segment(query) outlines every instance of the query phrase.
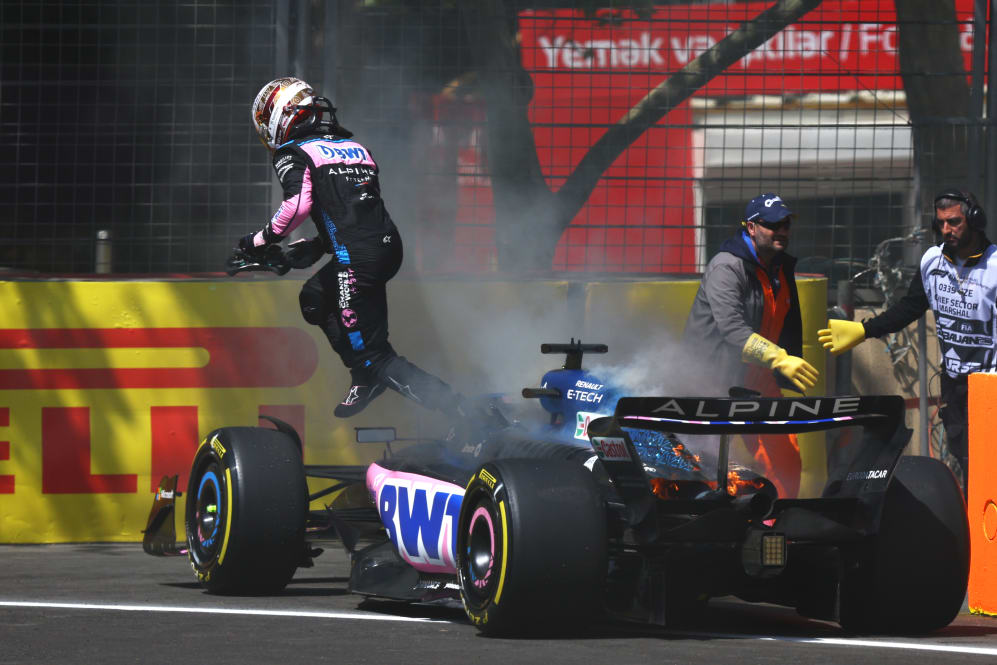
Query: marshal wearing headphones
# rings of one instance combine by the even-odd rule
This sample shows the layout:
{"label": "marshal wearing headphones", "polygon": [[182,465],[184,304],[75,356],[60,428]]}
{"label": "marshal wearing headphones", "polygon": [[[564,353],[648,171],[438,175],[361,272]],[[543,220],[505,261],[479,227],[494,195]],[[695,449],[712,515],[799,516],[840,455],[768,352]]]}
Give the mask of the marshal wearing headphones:
{"label": "marshal wearing headphones", "polygon": [[826,329],[818,331],[818,341],[834,354],[847,351],[868,337],[879,337],[899,331],[920,317],[929,309],[933,310],[944,371],[941,375],[940,398],[945,405],[940,412],[949,449],[962,465],[962,488],[966,491],[969,474],[967,431],[968,375],[975,372],[997,370],[997,319],[994,314],[997,301],[997,248],[986,237],[986,216],[977,198],[970,192],[955,188],[943,190],[935,197],[933,228],[941,237],[942,242],[929,248],[921,258],[919,271],[913,276],[907,294],[884,312],[861,322],[831,319]]}
{"label": "marshal wearing headphones", "polygon": [[[961,206],[963,215],[967,223],[972,229],[985,232],[987,223],[985,212],[974,195],[970,192],[956,189],[946,189],[934,197],[934,207],[936,211],[949,208],[957,205]],[[937,213],[933,220],[933,228],[936,233],[941,233],[941,225]]]}

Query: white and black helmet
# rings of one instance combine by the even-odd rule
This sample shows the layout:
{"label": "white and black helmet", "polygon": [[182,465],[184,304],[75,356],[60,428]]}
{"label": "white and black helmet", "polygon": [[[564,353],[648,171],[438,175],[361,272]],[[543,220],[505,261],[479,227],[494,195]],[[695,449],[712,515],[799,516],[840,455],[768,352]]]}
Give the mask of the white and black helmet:
{"label": "white and black helmet", "polygon": [[[327,98],[316,96],[312,87],[304,81],[295,77],[280,77],[266,84],[257,95],[251,111],[251,119],[261,141],[269,148],[273,150],[296,136],[318,130],[320,126],[331,132],[349,139],[352,134],[338,125],[335,114],[335,109]],[[322,114],[328,114],[328,120],[323,122]]]}

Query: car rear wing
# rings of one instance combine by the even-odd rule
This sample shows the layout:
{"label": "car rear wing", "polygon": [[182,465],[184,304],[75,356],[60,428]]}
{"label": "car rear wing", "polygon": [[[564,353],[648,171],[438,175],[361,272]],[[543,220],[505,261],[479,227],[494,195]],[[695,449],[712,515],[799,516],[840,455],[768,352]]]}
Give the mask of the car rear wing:
{"label": "car rear wing", "polygon": [[595,419],[589,424],[588,432],[593,448],[606,468],[627,508],[628,521],[635,526],[646,522],[657,509],[645,470],[627,429],[644,429],[670,434],[720,435],[717,476],[717,488],[725,488],[728,469],[729,434],[794,434],[852,427],[862,427],[861,439],[853,443],[850,457],[837,467],[830,470],[821,497],[817,499],[780,498],[776,505],[784,509],[797,504],[813,509],[860,502],[874,509],[856,512],[859,522],[852,521],[852,527],[863,530],[874,528],[879,516],[879,506],[895,467],[912,433],[904,425],[904,400],[898,396],[833,396],[793,398],[734,398],[624,397],[619,400],[613,416]]}
{"label": "car rear wing", "polygon": [[903,423],[904,403],[900,396],[832,396],[827,397],[777,398],[734,398],[730,399],[655,397],[623,397],[618,401],[614,415],[621,426],[672,433],[709,434],[772,433],[801,433],[853,426],[871,427],[888,436]]}

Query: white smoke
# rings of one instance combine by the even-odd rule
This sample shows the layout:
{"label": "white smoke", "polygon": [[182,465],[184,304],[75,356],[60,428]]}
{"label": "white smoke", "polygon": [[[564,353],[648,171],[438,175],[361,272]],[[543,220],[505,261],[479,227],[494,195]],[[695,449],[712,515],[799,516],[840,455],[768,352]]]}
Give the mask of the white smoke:
{"label": "white smoke", "polygon": [[[621,396],[716,396],[716,381],[705,368],[702,360],[691,356],[677,339],[660,334],[643,337],[640,347],[615,362],[610,362],[609,358],[592,365],[591,371],[607,383],[616,387]],[[609,341],[611,355],[613,346]]]}

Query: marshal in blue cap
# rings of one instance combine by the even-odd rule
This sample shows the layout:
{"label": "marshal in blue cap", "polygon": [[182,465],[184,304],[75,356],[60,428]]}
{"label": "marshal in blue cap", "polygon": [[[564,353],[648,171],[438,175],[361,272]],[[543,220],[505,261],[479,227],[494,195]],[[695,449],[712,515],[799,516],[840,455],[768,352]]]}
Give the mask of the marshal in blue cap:
{"label": "marshal in blue cap", "polygon": [[794,215],[780,196],[773,193],[764,193],[754,198],[747,204],[745,214],[745,221],[759,222],[765,224],[774,224]]}

